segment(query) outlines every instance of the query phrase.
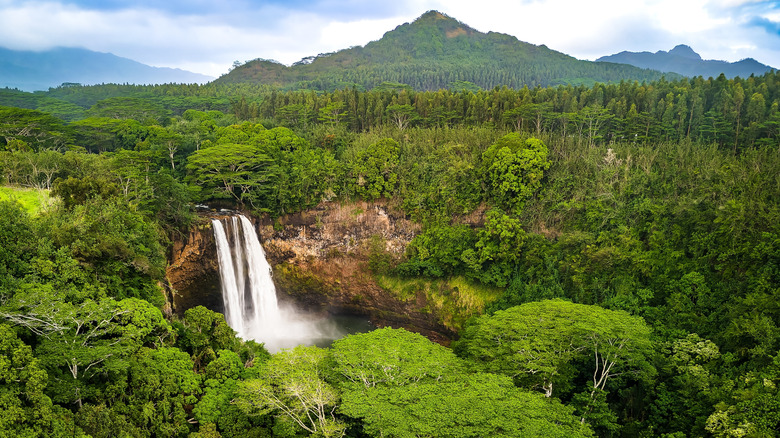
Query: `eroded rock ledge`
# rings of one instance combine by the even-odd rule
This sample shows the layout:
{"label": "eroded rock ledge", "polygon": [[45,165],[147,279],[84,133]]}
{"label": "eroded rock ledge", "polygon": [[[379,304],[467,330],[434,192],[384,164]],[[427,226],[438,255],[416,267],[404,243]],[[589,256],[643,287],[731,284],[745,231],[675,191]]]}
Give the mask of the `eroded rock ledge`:
{"label": "eroded rock ledge", "polygon": [[[269,219],[254,220],[270,263],[273,267],[279,300],[293,303],[298,307],[311,312],[323,313],[365,315],[377,326],[403,327],[420,333],[438,342],[447,343],[454,334],[441,323],[442,319],[428,302],[424,294],[420,293],[413,299],[399,299],[376,283],[368,268],[370,245],[383,244],[388,253],[400,256],[410,241],[420,230],[419,226],[392,212],[384,202],[323,203],[313,209],[282,217],[273,222]],[[197,227],[193,228],[187,238],[174,244],[168,276],[173,293],[174,310],[178,313],[196,305],[203,305],[217,311],[222,309],[216,251],[210,223],[205,220]]]}

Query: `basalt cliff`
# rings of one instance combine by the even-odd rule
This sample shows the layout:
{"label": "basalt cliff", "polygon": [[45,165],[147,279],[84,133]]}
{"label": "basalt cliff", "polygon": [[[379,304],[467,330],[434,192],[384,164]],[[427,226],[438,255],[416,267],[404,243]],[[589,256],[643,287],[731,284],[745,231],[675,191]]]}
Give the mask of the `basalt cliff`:
{"label": "basalt cliff", "polygon": [[[367,316],[375,326],[403,327],[445,344],[455,335],[448,317],[423,289],[402,294],[382,286],[369,267],[370,255],[379,253],[389,259],[400,257],[411,240],[420,230],[420,226],[392,212],[385,203],[358,202],[345,204],[323,203],[313,209],[281,217],[274,221],[267,218],[253,218],[270,264],[273,268],[278,299],[306,311],[321,314],[346,314]],[[190,230],[189,235],[174,242],[170,263],[167,272],[174,311],[180,314],[190,307],[202,305],[216,311],[222,311],[220,284],[215,241],[208,216],[217,216],[222,213],[213,212],[204,214],[202,220]]]}

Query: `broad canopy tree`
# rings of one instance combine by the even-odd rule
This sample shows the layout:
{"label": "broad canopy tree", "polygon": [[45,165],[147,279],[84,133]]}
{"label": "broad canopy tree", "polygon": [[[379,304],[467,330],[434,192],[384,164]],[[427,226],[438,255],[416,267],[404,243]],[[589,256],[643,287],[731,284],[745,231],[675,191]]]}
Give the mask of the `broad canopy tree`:
{"label": "broad canopy tree", "polygon": [[191,171],[191,182],[204,188],[204,197],[233,199],[241,203],[251,201],[250,192],[266,183],[268,176],[265,171],[272,160],[256,146],[243,144],[220,144],[202,148],[189,156],[187,168]]}
{"label": "broad canopy tree", "polygon": [[481,317],[471,326],[465,330],[456,348],[462,356],[474,360],[486,371],[501,373],[516,378],[521,385],[533,388],[542,388],[547,397],[554,395],[554,382],[572,377],[561,374],[574,359],[590,356],[592,367],[591,399],[597,391],[604,390],[609,379],[623,374],[639,372],[651,347],[650,330],[642,318],[630,315],[626,312],[609,310],[600,307],[573,303],[561,300],[548,300],[528,303]]}
{"label": "broad canopy tree", "polygon": [[172,332],[163,318],[161,311],[145,301],[137,299],[126,299],[118,302],[109,298],[96,301],[89,299],[81,303],[66,302],[46,288],[28,288],[23,292],[19,292],[0,307],[0,318],[29,330],[40,338],[35,354],[51,375],[50,384],[58,395],[58,401],[82,405],[84,399],[96,394],[106,374],[125,370],[128,366],[127,357],[142,347],[162,345]]}
{"label": "broad canopy tree", "polygon": [[359,421],[366,436],[401,437],[437,436],[454,438],[495,436],[500,437],[535,436],[576,438],[593,436],[590,426],[582,424],[571,407],[566,407],[558,401],[516,387],[510,378],[500,375],[469,371],[465,362],[457,357],[450,349],[434,343],[420,335],[401,329],[384,328],[367,333],[348,336],[339,340],[328,350],[312,347],[299,347],[277,353],[267,363],[256,365],[258,375],[239,384],[234,403],[247,414],[277,414],[277,424],[289,421],[315,436],[343,436],[350,422]]}
{"label": "broad canopy tree", "polygon": [[392,195],[396,187],[398,180],[397,169],[399,162],[400,147],[394,139],[384,138],[355,153],[354,157],[348,160],[347,167],[347,178],[353,194],[367,200],[373,200],[383,197],[388,197]]}
{"label": "broad canopy tree", "polygon": [[450,349],[440,346],[417,334],[401,329],[384,328],[363,334],[349,336],[334,343],[331,354],[333,360],[336,384],[341,390],[342,398],[339,410],[346,415],[363,420],[363,430],[371,436],[402,437],[435,436],[447,437],[522,436],[574,437],[593,436],[588,426],[581,425],[572,409],[565,407],[557,401],[518,389],[508,377],[486,373],[468,373],[466,363],[456,357]]}

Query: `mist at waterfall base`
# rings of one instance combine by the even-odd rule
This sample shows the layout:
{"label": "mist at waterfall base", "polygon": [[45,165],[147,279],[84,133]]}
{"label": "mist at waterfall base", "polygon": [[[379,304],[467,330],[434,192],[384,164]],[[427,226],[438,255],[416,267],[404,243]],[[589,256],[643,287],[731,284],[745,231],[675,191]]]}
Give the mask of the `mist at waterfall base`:
{"label": "mist at waterfall base", "polygon": [[278,303],[270,268],[252,223],[243,214],[222,219],[212,219],[219,263],[224,313],[227,323],[245,340],[253,340],[264,343],[266,349],[272,353],[302,344],[309,345],[328,346],[332,341],[353,333],[369,331],[373,328],[364,318],[348,317],[327,318],[304,313],[290,306],[283,306]]}

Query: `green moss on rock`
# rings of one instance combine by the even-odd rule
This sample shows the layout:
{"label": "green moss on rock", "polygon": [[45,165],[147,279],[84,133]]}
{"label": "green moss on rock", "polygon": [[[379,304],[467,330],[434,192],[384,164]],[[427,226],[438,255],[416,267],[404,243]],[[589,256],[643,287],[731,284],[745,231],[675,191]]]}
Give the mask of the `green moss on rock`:
{"label": "green moss on rock", "polygon": [[282,263],[274,266],[274,279],[277,289],[291,296],[319,295],[326,296],[333,296],[335,292],[334,288],[319,277],[308,271],[305,271],[296,265],[288,263]]}

